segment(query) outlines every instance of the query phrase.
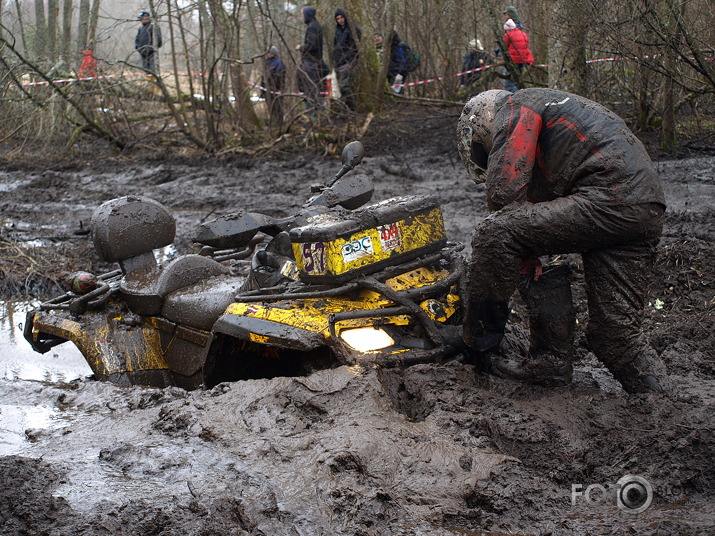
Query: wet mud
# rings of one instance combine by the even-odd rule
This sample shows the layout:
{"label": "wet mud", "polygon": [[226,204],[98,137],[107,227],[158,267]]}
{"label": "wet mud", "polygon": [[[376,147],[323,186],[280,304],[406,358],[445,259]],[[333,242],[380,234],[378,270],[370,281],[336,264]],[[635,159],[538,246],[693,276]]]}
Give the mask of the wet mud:
{"label": "wet mud", "polygon": [[[0,432],[6,433],[12,408],[45,408],[48,417],[29,422],[14,442],[0,442],[0,534],[125,535],[374,535],[583,534],[710,535],[715,507],[715,417],[714,252],[715,157],[656,162],[669,206],[643,329],[671,372],[675,396],[627,395],[586,347],[584,331],[587,315],[580,258],[568,255],[553,260],[570,264],[576,310],[574,383],[565,387],[537,387],[475,373],[473,367],[456,362],[397,369],[341,367],[301,377],[222,383],[209,390],[122,388],[87,378],[71,382],[0,379]],[[63,246],[67,262],[95,271],[112,268],[91,252],[84,230],[95,207],[110,198],[131,194],[146,195],[170,207],[177,220],[176,250],[191,252],[191,238],[202,221],[242,209],[283,217],[296,213],[314,183],[332,179],[340,161],[303,154],[260,160],[239,159],[200,162],[138,161],[122,158],[73,165],[8,166],[0,174],[1,239],[20,245]],[[433,194],[442,204],[448,236],[469,245],[473,228],[486,214],[483,189],[472,184],[460,166],[453,138],[454,119],[430,120],[430,138],[410,143],[396,126],[394,137],[366,143],[366,158],[358,169],[375,180],[375,200],[407,194]],[[625,475],[641,475],[653,486],[652,506],[640,514],[618,508],[614,486]],[[516,294],[506,341],[508,351],[525,351],[528,330],[524,303]]]}

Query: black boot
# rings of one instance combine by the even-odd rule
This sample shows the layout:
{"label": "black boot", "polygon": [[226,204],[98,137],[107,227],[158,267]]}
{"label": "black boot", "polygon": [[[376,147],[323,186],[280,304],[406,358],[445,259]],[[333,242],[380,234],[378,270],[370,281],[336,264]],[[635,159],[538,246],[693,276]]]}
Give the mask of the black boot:
{"label": "black boot", "polygon": [[650,347],[647,352],[638,356],[636,359],[627,364],[616,367],[608,366],[609,369],[622,386],[625,391],[630,394],[638,393],[661,392],[670,396],[672,392],[665,365]]}
{"label": "black boot", "polygon": [[571,382],[573,369],[575,318],[570,282],[570,269],[568,265],[560,265],[545,269],[540,279],[536,282],[531,275],[522,276],[519,285],[520,294],[526,303],[529,313],[530,337],[530,347],[529,356],[524,359],[495,356],[492,360],[493,373],[499,376],[521,381],[551,386],[565,385]]}
{"label": "black boot", "polygon": [[474,365],[479,372],[490,373],[492,366],[492,358],[498,351],[504,332],[509,313],[508,302],[500,302],[479,298],[471,298],[467,306],[463,326],[463,339],[470,349],[466,353],[466,362]]}

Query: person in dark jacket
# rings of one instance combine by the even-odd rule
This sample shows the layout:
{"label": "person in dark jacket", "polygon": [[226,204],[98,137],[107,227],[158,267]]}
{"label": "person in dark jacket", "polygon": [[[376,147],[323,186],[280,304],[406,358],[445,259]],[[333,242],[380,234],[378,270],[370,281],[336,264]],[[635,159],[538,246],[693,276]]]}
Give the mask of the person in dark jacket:
{"label": "person in dark jacket", "polygon": [[303,21],[307,25],[303,44],[295,46],[301,53],[301,63],[297,73],[298,88],[305,96],[306,110],[313,119],[317,111],[322,107],[320,93],[320,82],[324,75],[323,70],[323,30],[316,18],[316,9],[310,6],[305,6],[302,10]]}
{"label": "person in dark jacket", "polygon": [[149,12],[143,11],[138,15],[142,25],[138,30],[135,39],[135,49],[140,53],[142,60],[142,68],[149,73],[158,74],[157,55],[157,50],[163,45],[161,32],[160,28],[151,22],[151,16]]}
{"label": "person in dark jacket", "polygon": [[358,43],[361,38],[361,31],[358,25],[349,22],[346,11],[339,7],[335,12],[336,28],[333,43],[333,51],[332,58],[342,99],[351,111],[355,109],[355,102],[353,86],[354,82],[354,73],[359,54]]}
{"label": "person in dark jacket", "polygon": [[[468,276],[468,297],[462,337],[473,350],[472,357],[482,369],[518,380],[543,383],[563,383],[571,381],[573,344],[569,349],[533,351],[523,360],[509,359],[497,353],[509,312],[508,302],[520,277],[520,271],[532,271],[534,280],[542,273],[538,257],[548,254],[581,253],[589,312],[587,339],[592,351],[629,393],[668,390],[667,375],[662,361],[646,341],[641,330],[642,311],[663,222],[665,202],[659,178],[643,145],[613,111],[583,97],[551,89],[533,88],[513,93],[491,89],[472,98],[464,107],[457,128],[459,154],[473,181],[486,184],[487,203],[491,214],[478,225],[474,234]],[[571,303],[561,309],[574,313]]]}
{"label": "person in dark jacket", "polygon": [[464,56],[462,64],[462,72],[471,71],[460,76],[460,85],[463,89],[478,82],[484,75],[484,70],[474,71],[476,69],[482,69],[489,63],[489,55],[485,51],[479,39],[472,39],[469,44],[469,52]]}
{"label": "person in dark jacket", "polygon": [[264,94],[269,112],[270,122],[271,126],[278,126],[282,124],[283,118],[283,101],[280,94],[285,85],[286,68],[284,63],[279,56],[279,52],[276,46],[271,46],[265,56],[265,74],[262,81],[262,85],[265,89]]}
{"label": "person in dark jacket", "polygon": [[392,30],[390,40],[390,60],[387,75],[388,81],[397,94],[402,94],[404,90],[403,84],[406,82],[407,73],[407,61],[404,49],[401,45],[401,40],[397,31]]}

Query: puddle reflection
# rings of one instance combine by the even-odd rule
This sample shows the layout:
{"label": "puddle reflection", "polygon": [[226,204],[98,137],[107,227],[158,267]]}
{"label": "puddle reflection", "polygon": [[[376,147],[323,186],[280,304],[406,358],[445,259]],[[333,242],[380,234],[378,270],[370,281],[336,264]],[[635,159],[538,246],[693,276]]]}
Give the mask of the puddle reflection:
{"label": "puddle reflection", "polygon": [[43,381],[52,382],[66,382],[93,374],[91,370],[81,354],[73,344],[67,343],[55,347],[45,354],[36,353],[23,336],[21,327],[25,321],[25,313],[36,304],[26,301],[0,300],[0,378]]}

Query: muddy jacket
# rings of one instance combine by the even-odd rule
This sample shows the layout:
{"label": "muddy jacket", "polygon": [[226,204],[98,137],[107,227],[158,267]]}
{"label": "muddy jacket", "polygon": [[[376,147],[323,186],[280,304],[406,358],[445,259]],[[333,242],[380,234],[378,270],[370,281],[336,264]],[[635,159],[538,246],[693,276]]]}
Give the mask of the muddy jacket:
{"label": "muddy jacket", "polygon": [[147,56],[153,53],[155,49],[162,47],[162,37],[160,28],[151,23],[147,24],[142,24],[137,33],[135,40],[135,49],[139,51],[142,56]]}
{"label": "muddy jacket", "polygon": [[505,32],[503,40],[508,50],[509,55],[513,62],[517,64],[526,64],[530,65],[534,63],[534,59],[532,53],[529,48],[529,39],[527,33],[518,28]]}
{"label": "muddy jacket", "polygon": [[306,8],[306,22],[307,26],[304,39],[304,43],[300,48],[303,61],[307,61],[321,64],[323,56],[323,28],[315,18],[316,12],[314,8]]}
{"label": "muddy jacket", "polygon": [[335,16],[341,15],[345,17],[345,25],[341,26],[336,23],[336,29],[333,44],[333,55],[332,53],[333,64],[335,68],[348,64],[354,64],[358,56],[358,42],[361,38],[361,31],[358,25],[350,23],[346,13],[343,9],[338,8],[335,13]]}
{"label": "muddy jacket", "polygon": [[626,206],[653,202],[665,205],[663,192],[657,174],[643,145],[616,114],[594,102],[576,95],[548,89],[524,89],[498,101],[494,127],[494,138],[486,180],[488,202],[490,210],[497,210],[514,202],[542,202],[578,193],[598,203]]}

